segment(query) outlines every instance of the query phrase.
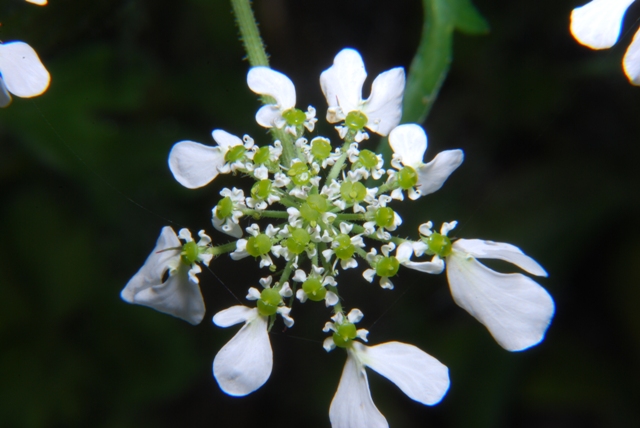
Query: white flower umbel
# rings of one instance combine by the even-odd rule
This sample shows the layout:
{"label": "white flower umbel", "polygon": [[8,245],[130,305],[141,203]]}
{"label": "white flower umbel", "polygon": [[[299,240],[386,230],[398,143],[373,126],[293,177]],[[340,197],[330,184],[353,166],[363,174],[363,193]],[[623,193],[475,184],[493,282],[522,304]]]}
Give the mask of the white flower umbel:
{"label": "white flower umbel", "polygon": [[295,136],[300,134],[299,127],[303,126],[312,133],[316,121],[314,108],[309,106],[306,113],[295,108],[296,100],[296,92],[292,81],[285,75],[269,68],[260,66],[251,68],[247,76],[247,82],[250,89],[259,95],[274,97],[276,104],[268,104],[260,108],[256,115],[256,120],[259,125],[268,128],[276,127],[281,128],[285,127],[286,131]]}
{"label": "white flower umbel", "polygon": [[355,49],[343,49],[335,57],[333,66],[324,71],[320,77],[321,88],[328,102],[327,121],[331,123],[337,123],[345,121],[345,126],[340,129],[342,138],[348,129],[357,132],[355,139],[358,143],[369,136],[363,131],[365,127],[375,133],[385,136],[395,127],[399,124],[402,112],[402,101],[405,83],[405,74],[403,68],[394,68],[381,74],[374,80],[369,98],[362,100],[362,87],[367,76],[362,58]]}
{"label": "white flower umbel", "polygon": [[268,317],[259,315],[257,308],[251,308],[241,305],[237,305],[217,313],[213,318],[213,322],[220,327],[228,327],[243,322],[243,326],[229,342],[217,353],[213,363],[213,373],[221,389],[226,393],[233,396],[244,396],[260,388],[268,379],[272,371],[273,357],[268,334]]}
{"label": "white flower umbel", "polygon": [[[150,307],[160,312],[175,316],[195,325],[200,323],[205,313],[205,307],[198,283],[197,273],[201,272],[200,267],[194,263],[199,262],[208,265],[212,256],[203,252],[210,242],[210,238],[201,231],[200,235],[201,239],[197,245],[193,241],[188,230],[182,229],[179,236],[187,242],[184,246],[180,241],[171,227],[166,226],[162,230],[155,247],[140,270],[131,278],[121,293],[121,298],[127,302]],[[163,281],[164,275],[168,270],[169,274],[167,279]]]}
{"label": "white flower umbel", "polygon": [[219,129],[212,131],[213,139],[219,144],[215,146],[209,146],[191,141],[182,141],[175,144],[169,155],[169,167],[176,180],[185,187],[192,189],[204,186],[216,178],[219,173],[228,173],[245,167],[246,151],[253,147],[253,140],[245,136],[244,141],[238,137]]}
{"label": "white flower umbel", "polygon": [[431,232],[431,223],[423,224],[420,228],[420,233],[427,236],[425,242],[412,246],[419,256],[424,252],[435,255],[431,262],[409,262],[410,250],[405,242],[400,246],[397,257],[401,264],[410,268],[430,273],[439,273],[442,269],[442,259],[446,260],[446,271],[451,292],[455,302],[466,310],[485,326],[500,345],[510,351],[520,351],[535,345],[542,341],[555,310],[553,299],[544,288],[528,277],[519,273],[503,274],[488,268],[477,260],[482,258],[502,260],[514,264],[532,275],[547,277],[547,272],[534,260],[525,254],[518,248],[510,244],[476,239],[458,239],[453,242],[445,235],[456,226],[456,222],[442,224],[441,233]]}
{"label": "white flower umbel", "polygon": [[402,190],[407,190],[410,199],[414,200],[439,190],[452,172],[462,163],[464,156],[462,150],[447,150],[439,153],[431,162],[424,164],[423,158],[427,148],[427,137],[422,127],[415,124],[404,124],[393,129],[389,135],[389,143],[394,153],[392,166],[398,170],[393,176],[397,181],[400,187],[395,189],[391,195],[394,199],[403,200]]}
{"label": "white flower umbel", "polygon": [[[615,44],[619,37],[625,12],[635,0],[594,0],[572,11],[570,28],[572,34],[578,42],[593,49],[604,49],[609,48]],[[628,48],[623,60],[623,68],[629,80],[636,85],[640,85],[640,30],[635,35],[632,42]]]}
{"label": "white flower umbel", "polygon": [[17,42],[0,43],[0,107],[7,107],[11,102],[11,97],[10,93],[16,96],[24,98],[28,98],[37,96],[41,94],[48,88],[50,81],[50,75],[43,65],[34,49],[24,42],[16,41]]}

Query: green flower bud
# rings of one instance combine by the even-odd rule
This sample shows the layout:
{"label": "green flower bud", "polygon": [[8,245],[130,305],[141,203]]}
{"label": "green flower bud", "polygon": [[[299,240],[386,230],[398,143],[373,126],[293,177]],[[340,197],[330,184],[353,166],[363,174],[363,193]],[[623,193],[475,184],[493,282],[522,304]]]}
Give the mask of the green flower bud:
{"label": "green flower bud", "polygon": [[339,259],[343,260],[348,259],[352,257],[355,251],[355,246],[351,242],[351,240],[349,236],[345,234],[340,234],[334,238],[334,242],[336,242],[340,245],[334,248],[334,252]]}
{"label": "green flower bud", "polygon": [[356,338],[357,332],[355,325],[349,321],[345,321],[345,322],[339,325],[336,330],[333,334],[333,340],[336,346],[343,348],[347,347],[347,346],[352,340]]}
{"label": "green flower bud", "polygon": [[292,165],[287,174],[296,185],[300,186],[308,184],[311,178],[311,174],[309,172],[308,166],[304,163],[300,162],[296,162],[296,163]]}
{"label": "green flower bud", "polygon": [[251,256],[256,257],[267,254],[271,250],[272,243],[270,239],[266,234],[260,234],[256,236],[249,238],[246,245],[246,250]]}
{"label": "green flower bud", "polygon": [[451,253],[452,249],[452,244],[450,239],[446,236],[436,232],[433,232],[426,240],[428,247],[428,251],[432,254],[436,254],[443,258],[447,256]]}
{"label": "green flower bud", "polygon": [[345,125],[350,129],[354,131],[362,130],[368,122],[368,118],[362,112],[355,110],[348,113],[345,119]]}
{"label": "green flower bud", "polygon": [[375,266],[376,274],[381,277],[390,277],[395,276],[399,269],[400,264],[396,257],[384,257],[379,260]]}
{"label": "green flower bud", "polygon": [[354,203],[358,202],[363,201],[366,195],[366,187],[360,182],[356,182],[344,181],[340,188],[340,192],[343,199],[348,203]]}
{"label": "green flower bud", "polygon": [[282,301],[282,299],[277,289],[270,288],[266,288],[261,292],[261,296],[257,303],[258,311],[260,315],[265,316],[270,316],[276,314],[278,307]]}
{"label": "green flower bud", "polygon": [[218,204],[217,203],[216,218],[223,219],[231,217],[233,209],[233,203],[230,197],[227,196],[220,200]]}
{"label": "green flower bud", "polygon": [[315,159],[317,159],[321,161],[329,157],[332,148],[330,143],[328,140],[321,138],[317,138],[312,141],[311,146],[311,153]]}
{"label": "green flower bud", "polygon": [[418,175],[414,168],[406,166],[397,172],[396,178],[398,183],[402,189],[409,189],[413,187],[417,184],[418,179]]}
{"label": "green flower bud", "polygon": [[242,145],[237,145],[230,148],[225,155],[225,160],[230,163],[235,162],[240,160],[244,157],[246,150],[244,146]]}
{"label": "green flower bud", "polygon": [[394,211],[388,207],[381,207],[376,210],[374,214],[374,218],[376,225],[380,227],[387,228],[392,227],[394,223],[395,215]]}
{"label": "green flower bud", "polygon": [[318,278],[309,278],[303,282],[302,287],[308,298],[313,301],[320,301],[324,299],[327,292]]}
{"label": "green flower bud", "polygon": [[282,114],[283,117],[286,121],[288,125],[294,126],[298,126],[303,125],[306,119],[306,114],[300,110],[295,108],[291,108]]}
{"label": "green flower bud", "polygon": [[253,161],[255,165],[259,165],[265,163],[269,160],[270,155],[270,151],[268,147],[262,147],[255,152],[253,159]]}
{"label": "green flower bud", "polygon": [[289,251],[295,254],[301,254],[307,247],[310,241],[310,237],[309,233],[305,230],[301,228],[290,228],[291,237],[290,237],[284,242]]}
{"label": "green flower bud", "polygon": [[253,185],[251,190],[251,194],[254,199],[263,200],[267,198],[270,194],[272,189],[272,184],[271,180],[265,179],[257,182]]}
{"label": "green flower bud", "polygon": [[190,241],[183,245],[181,255],[181,259],[185,264],[190,265],[194,263],[198,258],[199,253],[199,249],[197,245],[194,241]]}

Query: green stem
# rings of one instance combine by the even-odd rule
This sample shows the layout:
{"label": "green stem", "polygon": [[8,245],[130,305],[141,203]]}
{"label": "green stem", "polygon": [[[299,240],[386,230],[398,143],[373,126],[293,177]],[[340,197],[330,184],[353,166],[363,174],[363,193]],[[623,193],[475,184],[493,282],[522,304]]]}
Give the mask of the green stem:
{"label": "green stem", "polygon": [[251,67],[262,66],[269,66],[268,58],[265,50],[251,6],[251,0],[231,0],[232,6],[240,32],[242,41]]}
{"label": "green stem", "polygon": [[263,211],[251,209],[242,209],[243,214],[250,216],[258,216],[258,218],[266,217],[269,218],[288,218],[289,214],[285,211],[265,210]]}
{"label": "green stem", "polygon": [[215,257],[222,254],[230,252],[235,251],[237,246],[237,241],[234,241],[229,243],[209,248],[208,251],[211,254]]}

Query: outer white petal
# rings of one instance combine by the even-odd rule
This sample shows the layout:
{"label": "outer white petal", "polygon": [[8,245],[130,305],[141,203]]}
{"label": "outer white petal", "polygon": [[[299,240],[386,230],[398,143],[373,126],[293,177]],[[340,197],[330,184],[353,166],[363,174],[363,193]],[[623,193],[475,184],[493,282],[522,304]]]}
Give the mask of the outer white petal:
{"label": "outer white petal", "polygon": [[386,420],[373,403],[369,389],[367,376],[364,367],[357,359],[352,350],[348,349],[348,354],[337,391],[332,401],[329,414],[332,428],[388,428],[388,424]]}
{"label": "outer white petal", "polygon": [[257,316],[255,318],[247,322],[238,332],[217,354],[213,363],[213,373],[221,389],[226,393],[233,396],[244,396],[261,387],[268,379],[272,370],[273,358],[267,330],[267,317]]}
{"label": "outer white petal", "polygon": [[47,0],[25,0],[28,2],[39,5],[45,5],[47,4]]}
{"label": "outer white petal", "polygon": [[256,308],[252,308],[242,305],[236,305],[216,313],[213,318],[213,322],[220,327],[229,327],[240,323],[245,322],[258,316]]}
{"label": "outer white petal", "polygon": [[447,258],[447,275],[452,295],[456,303],[466,310],[485,326],[500,345],[510,351],[519,351],[538,344],[543,338],[554,313],[554,304],[550,295],[536,282],[521,274],[504,274],[498,273],[481,264],[474,258],[455,250]]}
{"label": "outer white petal", "polygon": [[391,342],[369,347],[353,341],[354,350],[362,363],[368,367],[374,370],[394,383],[408,396],[414,400],[427,405],[434,405],[441,401],[449,387],[450,381],[447,367],[431,356],[413,345],[397,342]]}
{"label": "outer white petal", "polygon": [[395,256],[402,265],[409,268],[420,271],[432,274],[440,274],[444,269],[444,263],[441,259],[437,258],[429,262],[411,262],[410,260],[414,252],[414,244],[408,242],[404,242],[397,248]]}
{"label": "outer white petal", "polygon": [[219,147],[206,146],[192,141],[183,141],[175,144],[172,149],[169,155],[169,167],[175,178],[179,183],[188,188],[193,189],[201,187],[209,183],[217,176],[219,172],[218,168],[224,165],[225,161],[223,153]]}
{"label": "outer white petal", "polygon": [[388,140],[393,152],[402,157],[402,163],[406,166],[410,166],[417,169],[422,163],[425,152],[427,148],[427,137],[422,127],[415,124],[404,124],[394,128],[390,133]]}
{"label": "outer white petal", "polygon": [[367,128],[381,135],[385,136],[400,123],[402,112],[402,103],[405,84],[405,74],[403,68],[395,68],[380,74],[373,82],[370,96],[363,106],[363,110],[368,119]]}
{"label": "outer white petal", "polygon": [[36,96],[41,94],[48,88],[50,80],[50,75],[43,65],[34,49],[24,42],[9,42],[11,43],[0,44],[0,73],[9,92],[17,96],[26,98]]}
{"label": "outer white petal", "polygon": [[212,130],[212,137],[218,144],[221,149],[223,154],[227,152],[231,146],[232,147],[243,144],[243,140],[238,137],[223,130],[219,129]]}
{"label": "outer white petal", "polygon": [[467,253],[477,258],[487,258],[503,260],[514,264],[533,275],[547,277],[547,272],[535,260],[525,254],[517,247],[510,244],[490,241],[477,239],[459,239],[454,242],[453,247],[455,250]]}
{"label": "outer white petal", "polygon": [[625,73],[632,84],[636,85],[640,85],[640,29],[635,35],[632,42],[628,48],[625,54],[623,61],[623,66]]}
{"label": "outer white petal", "polygon": [[356,50],[350,49],[344,49],[335,56],[333,66],[323,72],[320,77],[320,82],[322,90],[325,96],[329,107],[340,107],[343,111],[345,115],[351,111],[359,109],[361,100],[362,86],[367,76],[362,58]]}
{"label": "outer white petal", "polygon": [[608,48],[614,45],[618,39],[624,14],[629,6],[635,0],[594,0],[586,4],[573,10],[571,14],[571,21],[570,28],[571,32],[578,42],[591,48],[596,49],[601,49]]}
{"label": "outer white petal", "polygon": [[[200,323],[205,313],[205,306],[198,284],[190,281],[188,274],[190,267],[179,262],[178,270],[163,283],[162,279],[174,258],[179,258],[181,244],[172,228],[167,226],[163,228],[155,247],[140,270],[131,278],[121,293],[121,298],[127,302],[150,307],[160,312],[175,316],[195,325]],[[180,249],[174,250],[166,250],[177,247]]]}
{"label": "outer white petal", "polygon": [[0,77],[0,108],[6,107],[7,106],[11,103],[12,99],[1,76]]}
{"label": "outer white petal", "polygon": [[295,106],[296,102],[296,93],[294,85],[290,79],[285,75],[267,67],[260,66],[251,68],[247,76],[247,82],[250,89],[254,92],[261,95],[267,95],[273,97],[276,101],[276,105],[281,111],[285,111]]}
{"label": "outer white petal", "polygon": [[272,105],[265,105],[258,110],[255,117],[256,121],[259,125],[267,128],[278,127],[280,123],[283,123],[283,119],[281,110],[277,107]]}
{"label": "outer white petal", "polygon": [[446,180],[455,169],[462,163],[464,156],[462,150],[448,150],[439,153],[432,161],[417,168],[418,178],[417,187],[422,196],[432,193],[440,189]]}

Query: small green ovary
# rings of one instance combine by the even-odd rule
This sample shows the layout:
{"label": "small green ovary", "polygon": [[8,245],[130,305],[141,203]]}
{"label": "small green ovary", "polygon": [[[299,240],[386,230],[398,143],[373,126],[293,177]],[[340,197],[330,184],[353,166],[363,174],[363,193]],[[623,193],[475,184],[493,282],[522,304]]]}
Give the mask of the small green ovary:
{"label": "small green ovary", "polygon": [[436,232],[433,232],[426,240],[427,246],[428,244],[428,249],[431,254],[435,254],[443,258],[447,256],[451,253],[452,249],[452,244],[450,239],[446,236]]}
{"label": "small green ovary", "polygon": [[332,148],[330,142],[323,138],[317,138],[312,141],[311,149],[311,153],[315,159],[324,160],[329,157]]}
{"label": "small green ovary", "polygon": [[303,282],[302,287],[303,290],[309,299],[313,301],[320,301],[324,299],[327,292],[318,278],[310,278]]}
{"label": "small green ovary", "polygon": [[401,188],[406,190],[412,188],[417,184],[418,180],[418,175],[414,168],[406,166],[400,170],[397,174],[397,181]]}
{"label": "small green ovary", "polygon": [[345,125],[350,129],[354,131],[358,131],[363,129],[368,122],[368,119],[366,115],[360,111],[355,110],[348,113],[345,119]]}
{"label": "small green ovary", "polygon": [[249,238],[246,245],[246,250],[251,256],[256,257],[267,254],[271,250],[272,243],[270,239],[266,234],[260,234],[256,236]]}
{"label": "small green ovary", "polygon": [[310,241],[310,237],[309,233],[305,230],[301,228],[293,228],[290,232],[292,236],[286,239],[285,244],[288,250],[295,254],[301,254],[307,247]]}
{"label": "small green ovary", "polygon": [[333,334],[333,340],[336,346],[343,348],[347,347],[347,346],[352,340],[356,338],[357,332],[355,325],[349,321],[345,321],[345,322],[337,326],[336,330]]}
{"label": "small green ovary", "polygon": [[358,156],[358,161],[361,165],[367,169],[371,169],[377,166],[379,162],[378,158],[374,152],[365,149],[360,152]]}
{"label": "small green ovary", "polygon": [[341,195],[345,202],[350,203],[354,203],[358,202],[363,201],[366,195],[366,187],[360,182],[356,182],[344,181],[340,187],[340,191]]}
{"label": "small green ovary", "polygon": [[261,200],[268,198],[271,192],[272,188],[272,184],[271,180],[265,179],[259,181],[254,184],[251,190],[251,194],[253,198]]}
{"label": "small green ovary", "polygon": [[345,234],[340,234],[334,238],[334,242],[338,243],[338,246],[334,248],[334,252],[339,259],[344,260],[348,259],[352,257],[355,251],[355,246],[353,245],[349,236]]}
{"label": "small green ovary", "polygon": [[246,151],[245,147],[242,145],[237,145],[230,148],[225,155],[225,160],[230,163],[232,163],[240,160],[244,158]]}
{"label": "small green ovary", "polygon": [[316,222],[321,219],[322,213],[326,212],[329,207],[327,200],[324,196],[316,194],[314,195],[309,195],[306,202],[301,205],[300,210],[301,217],[309,222]]}
{"label": "small green ovary", "polygon": [[385,228],[389,228],[394,225],[395,215],[394,211],[388,207],[381,207],[375,210],[374,219],[377,226]]}
{"label": "small green ovary", "polygon": [[227,196],[218,202],[215,214],[218,219],[225,219],[231,217],[233,210],[233,202],[230,197]]}
{"label": "small green ovary", "polygon": [[266,288],[261,292],[261,296],[257,303],[258,311],[260,315],[265,316],[270,316],[276,314],[278,307],[282,301],[282,299],[277,289],[270,288]]}
{"label": "small green ovary", "polygon": [[253,161],[255,165],[259,165],[265,163],[269,160],[270,155],[270,151],[268,147],[262,147],[255,152],[253,159]]}
{"label": "small green ovary", "polygon": [[199,249],[197,245],[194,241],[189,241],[183,245],[181,255],[181,259],[185,264],[190,265],[194,263],[194,262],[198,260],[199,253]]}
{"label": "small green ovary", "polygon": [[391,277],[396,275],[399,269],[400,262],[395,257],[384,257],[377,262],[375,269],[377,275],[381,277]]}
{"label": "small green ovary", "polygon": [[283,113],[282,115],[288,125],[294,126],[298,126],[303,125],[306,119],[306,114],[302,111],[295,108],[291,108]]}
{"label": "small green ovary", "polygon": [[304,163],[300,162],[296,162],[296,163],[292,165],[287,174],[296,185],[300,186],[308,184],[311,178],[311,175],[309,171],[308,166]]}

